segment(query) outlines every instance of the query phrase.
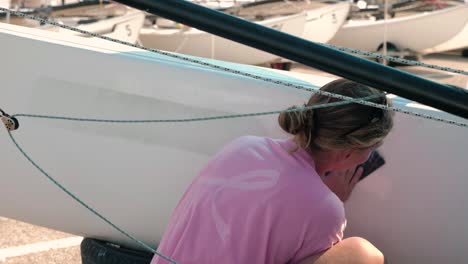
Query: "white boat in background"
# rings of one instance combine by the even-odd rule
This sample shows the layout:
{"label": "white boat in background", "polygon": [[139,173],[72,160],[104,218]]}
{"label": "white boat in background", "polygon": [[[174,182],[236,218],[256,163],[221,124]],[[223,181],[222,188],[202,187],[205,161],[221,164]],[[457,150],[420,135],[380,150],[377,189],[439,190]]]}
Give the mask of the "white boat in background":
{"label": "white boat in background", "polygon": [[0,7],[6,8],[10,8],[11,0],[0,0]]}
{"label": "white boat in background", "polygon": [[217,9],[229,8],[231,7],[249,3],[257,1],[255,0],[191,0],[191,2],[205,6],[210,8]]}
{"label": "white boat in background", "polygon": [[[220,60],[240,63],[257,65],[267,63],[276,60],[278,56],[249,47],[224,38],[219,37],[194,28],[185,27],[165,19],[158,18],[156,25],[149,27],[143,27],[140,31],[139,40],[143,46],[167,51]],[[276,29],[280,31],[294,35],[301,35],[304,30],[306,19],[306,13],[301,13],[292,15],[273,18],[258,22],[258,24]],[[172,27],[166,27],[169,23]]]}
{"label": "white boat in background", "polygon": [[[346,2],[313,2],[300,0],[292,1],[274,1],[261,1],[252,3],[239,7],[234,7],[230,10],[224,10],[225,12],[254,21],[262,25],[274,28],[283,32],[317,42],[327,43],[335,34],[344,22],[349,11],[350,4]],[[278,56],[254,49],[217,36],[192,28],[186,28],[176,23],[163,19],[158,19],[156,24],[142,29],[140,33],[140,40],[143,46],[190,55],[246,64],[258,65],[267,63],[277,60]],[[260,17],[265,20],[256,21]]]}
{"label": "white boat in background", "polygon": [[[75,17],[58,17],[54,19],[55,21],[83,30],[91,32],[134,44],[138,41],[139,32],[143,25],[145,17],[145,13],[141,11],[129,8],[127,8],[127,12],[124,14],[119,16],[102,19]],[[43,26],[42,28],[66,34],[82,36],[83,37],[90,37],[80,33],[59,27]]]}
{"label": "white boat in background", "polygon": [[91,0],[11,0],[12,4],[13,7],[30,8],[35,8],[47,6],[56,6],[72,4],[89,1]]}
{"label": "white boat in background", "polygon": [[[432,53],[436,53],[443,52],[451,50],[455,50],[459,49],[468,48],[468,11],[466,13],[466,21],[465,25],[462,30],[458,31],[460,32],[450,39],[434,47],[420,51],[424,54]],[[464,5],[466,6],[468,10],[468,5],[468,4]]]}
{"label": "white boat in background", "polygon": [[47,2],[44,0],[11,0],[11,6],[15,7],[30,8],[34,8],[47,5]]}
{"label": "white boat in background", "polygon": [[459,45],[459,43],[465,41],[467,36],[468,18],[468,5],[461,4],[436,11],[420,13],[401,17],[397,17],[385,20],[350,20],[346,23],[343,26],[332,39],[330,43],[335,45],[368,51],[381,51],[385,38],[388,45],[395,51],[408,51],[418,53],[425,53],[434,51],[439,52]]}
{"label": "white boat in background", "polygon": [[326,43],[333,37],[346,20],[350,9],[350,2],[327,1],[283,0],[263,0],[250,3],[224,10],[224,12],[251,20],[261,17],[266,17],[286,15],[294,13],[306,12],[307,16],[304,31],[300,37],[315,42]]}
{"label": "white boat in background", "polygon": [[[5,51],[1,58],[9,63],[0,73],[1,108],[11,114],[18,113],[112,119],[161,119],[198,117],[279,110],[302,103],[310,96],[309,92],[249,78],[188,62],[93,38],[84,38],[0,23],[0,43]],[[127,124],[90,123],[19,117],[20,129],[12,132],[19,145],[48,173],[78,197],[125,231],[153,247],[157,246],[172,211],[185,189],[210,158],[228,142],[245,134],[282,138],[286,137],[277,124],[277,115],[185,123]],[[415,264],[463,263],[466,259],[466,246],[468,242],[468,196],[465,189],[468,184],[466,154],[468,147],[466,128],[459,127],[397,113],[395,117],[395,127],[380,150],[387,164],[361,182],[346,205],[348,226],[345,236],[363,236],[377,246],[392,263]],[[0,215],[86,237],[97,238],[137,248],[136,243],[109,226],[56,187],[26,160],[11,141],[5,129],[0,129],[0,156],[2,160],[0,203]],[[303,85],[314,89],[328,82],[329,78],[209,60],[205,61],[253,74]],[[463,119],[396,97],[393,105],[403,109],[455,120]]]}
{"label": "white boat in background", "polygon": [[[145,13],[141,11],[118,4],[109,4],[103,5],[99,4],[87,5],[72,5],[61,7],[54,9],[44,9],[44,14],[49,16],[46,18],[55,22],[83,30],[128,42],[133,44],[137,42],[139,32],[143,25],[145,17]],[[85,37],[89,37],[78,32],[51,25],[42,25],[37,21],[11,15],[9,18],[0,18],[0,22],[8,22],[12,24],[43,29],[51,31],[60,32],[64,34],[75,35]],[[33,15],[37,12],[34,8],[28,12]]]}
{"label": "white boat in background", "polygon": [[326,43],[330,41],[336,34],[345,22],[349,12],[350,8],[349,2],[338,2],[331,4],[333,2],[326,2],[322,7],[315,9],[307,11],[307,20],[304,32],[302,38],[312,41],[322,43]]}
{"label": "white boat in background", "polygon": [[123,15],[128,12],[128,7],[124,5],[116,3],[111,2],[107,0],[88,0],[83,2],[54,6],[48,6],[45,10],[50,9],[49,16],[54,17],[93,17],[97,19],[101,19]]}

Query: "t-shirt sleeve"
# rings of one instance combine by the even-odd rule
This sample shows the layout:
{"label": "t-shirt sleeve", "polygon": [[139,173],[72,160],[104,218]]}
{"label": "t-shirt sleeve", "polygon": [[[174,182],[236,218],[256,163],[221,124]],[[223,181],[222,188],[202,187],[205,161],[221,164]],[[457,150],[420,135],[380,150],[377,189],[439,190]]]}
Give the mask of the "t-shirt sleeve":
{"label": "t-shirt sleeve", "polygon": [[307,257],[315,255],[328,249],[343,239],[343,233],[346,226],[346,221],[344,209],[342,202],[332,193],[327,196],[316,210],[316,217],[310,220],[305,234],[303,243],[301,247],[290,262],[291,264],[295,264]]}

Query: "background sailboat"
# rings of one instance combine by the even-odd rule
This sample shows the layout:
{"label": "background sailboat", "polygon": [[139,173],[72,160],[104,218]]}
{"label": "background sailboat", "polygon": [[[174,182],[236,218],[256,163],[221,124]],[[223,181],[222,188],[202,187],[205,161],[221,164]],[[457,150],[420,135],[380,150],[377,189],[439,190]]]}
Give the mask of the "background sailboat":
{"label": "background sailboat", "polygon": [[[424,54],[435,53],[466,48],[466,52],[465,57],[468,57],[468,11],[466,11],[466,22],[464,27],[454,36],[445,42],[442,43],[434,47],[420,51]],[[466,3],[465,6],[468,6],[468,3]]]}
{"label": "background sailboat", "polygon": [[0,3],[0,7],[9,8],[10,8],[10,5],[11,1],[9,0],[1,0]]}
{"label": "background sailboat", "polygon": [[[102,3],[98,1],[88,1],[75,4],[69,4],[60,6],[46,7],[28,9],[28,14],[33,15],[39,15],[60,24],[63,24],[83,30],[110,37],[131,43],[136,43],[138,38],[140,29],[142,28],[145,16],[144,12],[137,10],[118,4]],[[4,22],[19,25],[38,28],[46,30],[60,32],[65,34],[85,36],[78,32],[47,24],[43,25],[41,22],[2,13],[0,17],[0,22]]]}
{"label": "background sailboat", "polygon": [[[205,32],[194,28],[187,27],[177,23],[160,18],[158,18],[155,25],[141,29],[139,39],[143,46],[181,53],[191,55],[247,64],[261,64],[270,62],[276,60],[279,56],[260,51],[249,47]],[[256,22],[262,25],[277,29],[283,32],[295,35],[301,35],[304,31],[306,20],[306,13],[295,14],[268,19]],[[166,21],[166,25],[163,25],[164,21]]]}
{"label": "background sailboat", "polygon": [[[349,2],[315,2],[299,0],[293,1],[269,1],[261,1],[228,8],[223,11],[283,32],[313,41],[325,43],[332,38],[344,22],[349,10]],[[186,27],[180,24],[172,22],[167,23],[167,19],[157,18],[155,24],[142,29],[140,33],[140,40],[143,46],[190,55],[246,64],[260,65],[278,60],[278,56],[270,53],[266,53],[205,32],[194,28]]]}
{"label": "background sailboat", "polygon": [[387,21],[381,20],[374,21],[369,19],[361,20],[348,20],[330,41],[331,44],[357,49],[369,51],[381,51],[383,47],[384,32],[386,31],[386,40],[392,51],[408,51],[416,53],[426,53],[443,51],[457,47],[466,39],[466,28],[468,24],[468,5],[460,4],[440,10],[430,12],[416,13],[412,15],[390,18]]}

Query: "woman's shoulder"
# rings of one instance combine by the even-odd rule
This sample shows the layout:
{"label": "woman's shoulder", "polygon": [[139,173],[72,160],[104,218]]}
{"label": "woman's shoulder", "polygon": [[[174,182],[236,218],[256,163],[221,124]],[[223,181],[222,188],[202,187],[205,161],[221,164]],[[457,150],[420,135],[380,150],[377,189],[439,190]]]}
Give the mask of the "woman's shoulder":
{"label": "woman's shoulder", "polygon": [[243,151],[257,149],[267,149],[271,144],[274,140],[270,138],[266,137],[257,136],[251,135],[246,135],[237,138],[231,141],[227,144],[225,145],[224,150],[225,151]]}
{"label": "woman's shoulder", "polygon": [[266,137],[251,135],[244,135],[233,140],[230,144],[247,145],[264,144],[273,139]]}
{"label": "woman's shoulder", "polygon": [[247,147],[277,147],[279,146],[287,148],[292,147],[293,143],[294,142],[290,139],[286,139],[274,138],[262,136],[249,135],[245,135],[237,138],[231,141],[228,145],[240,146]]}
{"label": "woman's shoulder", "polygon": [[320,213],[332,217],[334,216],[340,218],[344,216],[344,205],[340,200],[323,182],[318,174],[314,171],[297,170],[295,175],[293,174],[287,176],[288,180],[282,191],[283,195],[282,196],[286,204],[294,204],[295,209],[301,208],[305,211],[315,215],[318,211]]}
{"label": "woman's shoulder", "polygon": [[255,160],[257,158],[260,160],[266,160],[272,154],[268,149],[268,139],[264,137],[245,135],[237,138],[231,141],[224,145],[222,149],[217,152],[212,159],[212,162],[220,163],[225,162],[233,163],[235,161],[242,163],[242,162],[251,161]]}

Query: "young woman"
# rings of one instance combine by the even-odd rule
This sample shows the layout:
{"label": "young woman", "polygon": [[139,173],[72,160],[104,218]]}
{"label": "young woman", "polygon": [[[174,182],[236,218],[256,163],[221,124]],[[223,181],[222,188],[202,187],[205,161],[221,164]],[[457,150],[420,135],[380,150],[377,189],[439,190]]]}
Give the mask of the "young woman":
{"label": "young woman", "polygon": [[[279,125],[293,137],[286,139],[275,139],[252,136],[242,137],[230,143],[209,162],[192,183],[177,206],[158,249],[162,253],[182,264],[261,264],[384,263],[383,254],[363,238],[342,239],[346,221],[343,202],[347,200],[362,173],[362,169],[355,170],[357,166],[365,162],[376,148],[380,146],[392,127],[392,113],[381,109],[353,103],[344,105],[292,113],[282,113],[279,117]],[[375,95],[373,102],[389,104],[384,94],[377,90],[348,80],[340,79],[321,87],[323,91],[359,98]],[[340,99],[314,94],[306,105],[308,106],[339,101]],[[151,264],[167,263],[156,255]]]}

